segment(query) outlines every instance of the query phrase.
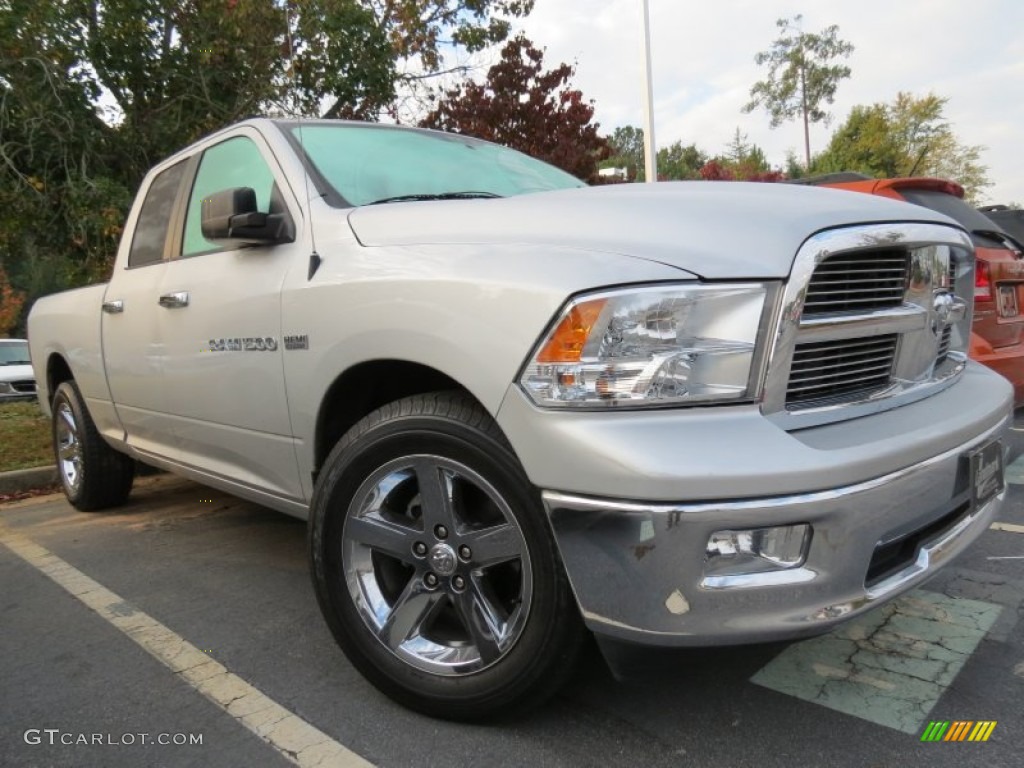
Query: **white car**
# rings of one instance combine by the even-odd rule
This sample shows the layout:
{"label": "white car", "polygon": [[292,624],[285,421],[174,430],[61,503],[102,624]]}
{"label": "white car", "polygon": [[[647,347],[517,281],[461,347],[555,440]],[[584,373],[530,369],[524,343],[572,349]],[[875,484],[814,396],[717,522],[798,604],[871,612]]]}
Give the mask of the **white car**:
{"label": "white car", "polygon": [[30,361],[28,341],[20,339],[0,339],[0,402],[36,399],[36,386],[34,374]]}

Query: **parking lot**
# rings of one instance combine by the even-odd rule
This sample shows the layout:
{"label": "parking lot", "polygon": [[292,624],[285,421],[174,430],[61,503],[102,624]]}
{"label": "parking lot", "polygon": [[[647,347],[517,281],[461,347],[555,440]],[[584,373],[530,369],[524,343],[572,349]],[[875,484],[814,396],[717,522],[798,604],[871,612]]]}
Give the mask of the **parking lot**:
{"label": "parking lot", "polygon": [[[1024,478],[1024,459],[1008,468],[1009,500],[996,525],[963,557],[919,590],[823,638],[793,644],[632,654],[629,680],[613,680],[595,647],[589,649],[570,685],[548,705],[514,722],[471,726],[436,721],[402,710],[369,686],[339,652],[318,612],[307,569],[304,523],[166,474],[141,479],[127,506],[108,514],[78,514],[58,495],[0,506],[0,757],[4,766],[266,766],[298,764],[408,766],[784,766],[1021,765],[1024,736]],[[988,741],[921,742],[930,721],[994,722]],[[1014,456],[1024,450],[1024,432],[1012,433]]]}

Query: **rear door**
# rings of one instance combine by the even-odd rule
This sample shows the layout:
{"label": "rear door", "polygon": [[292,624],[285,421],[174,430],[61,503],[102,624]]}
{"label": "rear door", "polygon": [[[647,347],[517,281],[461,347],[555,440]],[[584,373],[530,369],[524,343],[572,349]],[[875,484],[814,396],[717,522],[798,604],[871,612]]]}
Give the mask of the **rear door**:
{"label": "rear door", "polygon": [[119,253],[118,265],[105,292],[101,325],[104,366],[111,395],[128,443],[143,451],[174,459],[176,453],[172,423],[168,416],[163,376],[166,364],[166,355],[159,323],[158,296],[170,253],[173,228],[171,222],[187,176],[189,160],[182,160],[159,172],[143,192],[143,201],[135,218],[128,221],[128,231],[132,232],[131,240],[120,245],[129,251],[126,258]]}
{"label": "rear door", "polygon": [[165,396],[168,410],[173,416],[181,461],[188,466],[247,488],[293,500],[302,499],[284,383],[280,309],[282,283],[290,270],[305,267],[303,248],[296,243],[226,249],[202,237],[200,217],[201,200],[213,192],[237,186],[255,189],[259,210],[272,213],[288,212],[297,223],[299,207],[273,154],[256,129],[243,128],[203,148],[188,197],[179,244],[161,279],[159,325],[163,340]]}

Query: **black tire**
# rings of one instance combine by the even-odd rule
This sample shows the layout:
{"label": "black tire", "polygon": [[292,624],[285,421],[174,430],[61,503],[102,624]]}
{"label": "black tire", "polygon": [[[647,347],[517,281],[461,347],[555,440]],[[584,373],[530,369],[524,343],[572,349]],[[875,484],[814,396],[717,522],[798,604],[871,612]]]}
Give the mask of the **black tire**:
{"label": "black tire", "polygon": [[464,394],[453,392],[414,396],[386,405],[362,419],[339,441],[324,464],[314,493],[309,530],[311,569],[319,605],[335,639],[355,667],[382,692],[407,707],[435,717],[468,721],[515,714],[550,697],[570,675],[585,632],[538,495],[496,424],[480,406]]}
{"label": "black tire", "polygon": [[58,474],[67,499],[79,511],[98,511],[119,506],[125,502],[132,488],[135,464],[131,458],[112,449],[99,434],[75,382],[67,380],[58,386],[53,396],[51,431]]}

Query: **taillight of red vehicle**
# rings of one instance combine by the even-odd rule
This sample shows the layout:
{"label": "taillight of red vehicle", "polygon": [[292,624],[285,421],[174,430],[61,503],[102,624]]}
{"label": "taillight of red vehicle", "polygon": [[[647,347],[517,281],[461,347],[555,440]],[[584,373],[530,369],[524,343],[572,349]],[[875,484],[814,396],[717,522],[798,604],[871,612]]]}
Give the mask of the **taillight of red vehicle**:
{"label": "taillight of red vehicle", "polygon": [[992,301],[992,290],[990,276],[989,266],[987,262],[978,260],[976,263],[975,288],[975,301]]}

